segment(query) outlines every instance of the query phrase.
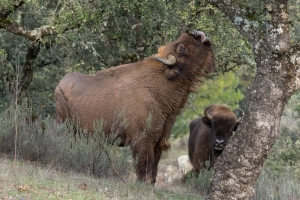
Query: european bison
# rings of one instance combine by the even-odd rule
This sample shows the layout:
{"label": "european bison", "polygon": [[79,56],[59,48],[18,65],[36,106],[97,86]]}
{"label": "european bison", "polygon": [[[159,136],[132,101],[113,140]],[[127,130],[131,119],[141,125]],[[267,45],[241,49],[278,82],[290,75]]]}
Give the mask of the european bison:
{"label": "european bison", "polygon": [[[54,93],[56,106],[57,122],[63,122],[69,117],[79,122],[80,127],[93,133],[93,124],[95,120],[104,119],[106,123],[104,129],[105,135],[110,135],[113,131],[121,141],[119,146],[129,145],[132,149],[134,159],[138,158],[136,169],[137,179],[140,181],[154,184],[156,180],[158,162],[159,162],[162,151],[170,148],[169,138],[171,133],[171,129],[176,117],[180,112],[186,101],[189,93],[193,91],[194,86],[201,80],[199,77],[207,77],[209,73],[213,71],[215,67],[211,41],[200,31],[194,31],[194,34],[184,33],[175,41],[160,47],[157,54],[144,59],[143,61],[119,66],[100,71],[93,75],[86,75],[78,73],[69,73],[61,80],[56,88]],[[126,120],[126,125],[117,130],[117,123]],[[116,113],[122,113],[122,119],[116,119]]]}
{"label": "european bison", "polygon": [[[193,169],[190,173],[195,173],[196,177],[199,173],[201,168],[204,167],[209,169],[214,166],[214,163],[217,157],[220,156],[225,147],[227,142],[239,125],[243,117],[237,118],[233,111],[231,111],[228,107],[220,105],[213,105],[208,107],[204,111],[204,117],[193,120],[190,124],[190,134],[188,144],[189,157],[193,167]],[[205,161],[210,161],[210,165],[205,167]],[[183,183],[186,179],[186,175],[183,179]],[[244,112],[240,109],[239,109],[242,113],[243,116]]]}

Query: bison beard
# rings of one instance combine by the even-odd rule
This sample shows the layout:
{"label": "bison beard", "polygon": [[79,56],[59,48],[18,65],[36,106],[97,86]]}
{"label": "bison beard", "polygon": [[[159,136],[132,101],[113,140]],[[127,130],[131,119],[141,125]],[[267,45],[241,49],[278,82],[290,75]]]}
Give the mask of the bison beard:
{"label": "bison beard", "polygon": [[[56,119],[58,123],[64,122],[68,117],[79,122],[80,127],[93,133],[93,124],[95,120],[105,119],[106,124],[103,130],[105,135],[109,136],[112,132],[115,112],[122,112],[124,118],[128,122],[126,127],[115,133],[121,140],[120,146],[129,145],[132,149],[134,158],[138,158],[136,168],[137,179],[140,181],[154,184],[156,180],[158,162],[159,162],[162,151],[170,148],[169,138],[171,133],[171,128],[175,121],[176,116],[179,114],[185,103],[189,93],[193,91],[194,86],[200,81],[200,76],[205,77],[214,70],[214,61],[211,41],[200,31],[196,31],[192,34],[184,33],[177,40],[159,48],[157,54],[149,57],[140,62],[122,65],[105,70],[100,71],[93,75],[87,75],[76,73],[69,73],[60,81],[54,93],[57,115]],[[151,115],[151,125],[146,129],[146,119]]]}

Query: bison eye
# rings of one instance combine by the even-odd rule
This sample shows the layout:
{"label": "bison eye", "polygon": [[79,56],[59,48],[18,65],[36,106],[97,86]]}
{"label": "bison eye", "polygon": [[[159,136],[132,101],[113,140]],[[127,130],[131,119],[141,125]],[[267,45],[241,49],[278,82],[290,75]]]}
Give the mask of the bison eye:
{"label": "bison eye", "polygon": [[230,131],[233,132],[235,129],[235,125],[233,125],[230,127]]}
{"label": "bison eye", "polygon": [[214,123],[211,123],[211,128],[214,129],[215,125],[214,127]]}

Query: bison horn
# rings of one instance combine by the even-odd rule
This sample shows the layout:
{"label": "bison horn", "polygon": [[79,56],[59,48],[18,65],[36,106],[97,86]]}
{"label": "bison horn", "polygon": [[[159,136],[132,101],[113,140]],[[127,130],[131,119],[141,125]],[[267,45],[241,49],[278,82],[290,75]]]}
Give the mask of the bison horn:
{"label": "bison horn", "polygon": [[236,108],[241,112],[242,116],[238,118],[237,117],[236,123],[239,124],[242,120],[244,115],[244,111],[242,109]]}
{"label": "bison horn", "polygon": [[210,120],[212,120],[212,115],[207,111],[212,107],[214,106],[209,106],[205,108],[204,113],[205,117],[209,119]]}
{"label": "bison horn", "polygon": [[201,35],[201,38],[203,42],[205,38],[206,38],[204,33],[201,31],[195,30],[194,33],[195,36]]}
{"label": "bison horn", "polygon": [[176,63],[176,59],[175,56],[171,55],[170,56],[169,54],[168,59],[158,58],[160,57],[155,57],[154,59],[159,61],[165,64],[171,66],[169,65],[174,65]]}

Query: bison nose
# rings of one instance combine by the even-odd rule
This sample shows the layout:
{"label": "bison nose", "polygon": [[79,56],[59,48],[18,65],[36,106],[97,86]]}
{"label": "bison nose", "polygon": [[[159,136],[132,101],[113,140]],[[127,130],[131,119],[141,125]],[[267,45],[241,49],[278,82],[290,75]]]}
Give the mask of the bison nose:
{"label": "bison nose", "polygon": [[219,151],[223,151],[223,150],[225,146],[225,141],[224,140],[220,140],[216,139],[215,142],[214,146],[215,150]]}
{"label": "bison nose", "polygon": [[220,145],[223,146],[225,142],[223,141],[225,140],[220,140],[216,139],[215,142],[216,145]]}

